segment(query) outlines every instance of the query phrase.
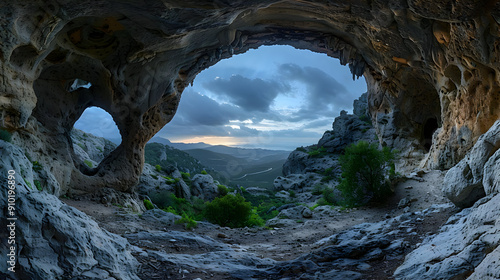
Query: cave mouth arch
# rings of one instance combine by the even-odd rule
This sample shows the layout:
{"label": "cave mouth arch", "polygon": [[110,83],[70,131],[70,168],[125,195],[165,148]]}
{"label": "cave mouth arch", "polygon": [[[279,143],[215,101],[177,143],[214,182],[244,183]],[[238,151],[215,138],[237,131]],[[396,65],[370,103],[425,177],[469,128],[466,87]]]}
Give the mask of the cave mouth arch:
{"label": "cave mouth arch", "polygon": [[[83,174],[88,175],[95,175],[97,172],[97,168],[102,161],[121,144],[122,139],[118,128],[111,115],[102,108],[91,106],[86,109],[75,123],[71,132],[71,139],[77,162],[78,167]],[[87,85],[85,82],[80,84]]]}
{"label": "cave mouth arch", "polygon": [[[257,48],[221,60],[200,72],[194,79],[193,85],[186,88],[183,94],[175,117],[157,136],[163,137],[175,142],[203,142],[214,145],[222,145],[279,150],[294,150],[298,147],[315,144],[327,130],[331,130],[334,119],[343,110],[353,112],[353,101],[367,91],[367,85],[363,76],[353,81],[352,74],[347,66],[342,65],[339,59],[307,49],[299,49],[289,44],[284,45],[262,45]],[[206,126],[219,129],[221,134],[209,137],[202,133]],[[200,125],[200,134],[194,135],[191,128],[182,123],[187,122],[193,125]],[[246,131],[248,136],[240,136]],[[194,105],[200,105],[197,110]]]}

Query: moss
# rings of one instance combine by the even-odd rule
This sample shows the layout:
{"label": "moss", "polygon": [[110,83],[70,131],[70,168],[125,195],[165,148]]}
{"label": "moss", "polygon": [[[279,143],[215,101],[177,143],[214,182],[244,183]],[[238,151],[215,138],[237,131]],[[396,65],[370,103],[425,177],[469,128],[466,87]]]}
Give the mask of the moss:
{"label": "moss", "polygon": [[143,203],[147,210],[150,210],[155,208],[153,204],[148,199],[144,199]]}
{"label": "moss", "polygon": [[43,189],[39,180],[34,180],[34,184],[36,188],[40,191],[44,190]]}

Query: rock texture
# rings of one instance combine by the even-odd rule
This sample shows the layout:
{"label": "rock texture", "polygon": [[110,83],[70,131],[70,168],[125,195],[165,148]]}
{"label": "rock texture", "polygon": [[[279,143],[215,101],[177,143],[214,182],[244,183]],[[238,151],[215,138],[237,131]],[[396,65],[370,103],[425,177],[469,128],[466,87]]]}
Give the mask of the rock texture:
{"label": "rock texture", "polygon": [[472,206],[478,200],[487,194],[498,193],[499,175],[497,166],[500,162],[498,152],[500,148],[500,121],[496,121],[489,131],[482,135],[474,146],[464,159],[463,159],[455,166],[448,171],[445,178],[443,190],[447,197],[456,205],[463,208]]}
{"label": "rock texture", "polygon": [[[61,202],[58,197],[37,189],[33,179],[33,165],[19,147],[0,141],[0,172],[5,175],[10,170],[16,170],[15,180],[16,184],[15,205],[16,228],[15,241],[17,264],[15,268],[16,273],[7,273],[7,261],[0,262],[0,279],[72,279],[76,278],[81,279],[139,279],[136,273],[138,263],[130,252],[130,246],[127,240],[119,236],[108,232],[100,228],[95,221],[85,214]],[[7,201],[7,191],[3,190],[0,194],[0,201]],[[2,240],[6,241],[9,233],[2,229],[0,236]],[[7,177],[3,175],[0,179],[2,186],[7,186]],[[7,242],[2,242],[2,255],[7,255],[6,248]],[[2,207],[2,216],[7,216],[6,202]],[[1,227],[7,228],[8,221],[2,218]]]}
{"label": "rock texture", "polygon": [[[13,133],[13,141],[33,152],[40,147],[44,151],[39,161],[58,170],[54,175],[60,192],[91,192],[104,185],[123,191],[131,191],[142,172],[144,144],[173,117],[183,90],[199,72],[220,60],[262,45],[286,44],[328,54],[349,65],[354,77],[364,75],[368,84],[368,100],[370,115],[382,143],[399,148],[409,155],[422,157],[431,148],[425,164],[431,167],[449,168],[459,161],[483,133],[487,131],[500,114],[498,95],[498,24],[500,4],[494,2],[484,5],[476,1],[449,2],[399,1],[332,1],[328,2],[271,0],[224,2],[202,1],[149,1],[145,4],[126,1],[52,1],[48,2],[28,1],[23,3],[7,2],[1,4],[2,24],[0,66],[2,70],[0,118],[2,127]],[[123,142],[96,167],[89,171],[77,162],[69,135],[73,125],[87,107],[98,106],[111,114],[120,131]],[[89,88],[73,85],[91,83]]]}
{"label": "rock texture", "polygon": [[[67,278],[88,272],[102,278],[134,278],[133,261],[117,238],[108,236],[84,217],[61,205],[55,196],[67,194],[92,193],[105,187],[132,193],[144,167],[144,147],[148,140],[174,116],[183,90],[199,72],[220,60],[262,45],[285,44],[327,54],[349,66],[354,77],[364,75],[368,86],[367,102],[371,119],[382,145],[398,148],[409,162],[431,168],[450,168],[459,162],[500,116],[500,91],[499,44],[500,2],[464,0],[324,1],[261,0],[249,1],[148,0],[144,1],[63,0],[1,1],[0,6],[0,127],[12,134],[12,142],[24,150],[9,145],[2,149],[4,168],[12,168],[33,186],[36,179],[48,194],[33,193],[19,180],[25,201],[19,214],[30,228],[19,228],[31,246],[21,254],[34,254],[32,260],[21,262],[22,278],[41,276]],[[471,278],[481,279],[485,274],[498,276],[496,239],[490,232],[473,235],[473,228],[487,220],[486,228],[497,227],[499,223],[487,218],[498,209],[497,198],[491,198],[492,203],[476,204],[464,228],[467,242],[465,250],[430,258],[434,242],[413,254],[424,258],[416,266],[420,274],[430,278],[447,278],[440,267],[448,260],[459,279],[472,273]],[[70,135],[74,124],[87,107],[99,106],[112,116],[120,131],[122,142],[97,165],[90,167],[80,160]],[[489,197],[498,192],[498,152],[485,161],[483,185]],[[407,263],[396,274],[401,278],[414,274]],[[470,261],[470,267],[463,270],[462,258]],[[73,257],[84,252],[82,263]],[[90,88],[74,86],[91,83]],[[48,276],[44,267],[53,267]],[[303,268],[315,267],[308,262]],[[56,258],[56,252],[65,252]],[[422,268],[429,263],[429,270]]]}

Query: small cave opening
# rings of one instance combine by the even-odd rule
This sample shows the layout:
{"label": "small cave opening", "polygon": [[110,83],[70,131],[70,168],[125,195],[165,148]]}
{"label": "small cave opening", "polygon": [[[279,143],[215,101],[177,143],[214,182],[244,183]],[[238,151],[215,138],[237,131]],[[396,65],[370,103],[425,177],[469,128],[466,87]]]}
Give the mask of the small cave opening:
{"label": "small cave opening", "polygon": [[[76,157],[76,163],[81,172],[87,175],[94,175],[97,171],[97,167],[101,162],[106,157],[121,144],[122,139],[118,128],[111,115],[104,110],[98,107],[88,107],[83,113],[76,123],[71,131],[71,137],[74,153]],[[76,80],[73,85],[78,84]],[[83,84],[84,87],[89,84]]]}
{"label": "small cave opening", "polygon": [[70,83],[68,88],[67,89],[68,92],[73,92],[79,89],[80,88],[87,88],[87,89],[91,87],[93,85],[89,82],[81,79],[76,79],[71,83]]}
{"label": "small cave opening", "polygon": [[438,120],[435,118],[429,118],[425,123],[423,127],[422,139],[424,148],[426,152],[429,152],[432,145],[432,140],[434,132],[439,128]]}

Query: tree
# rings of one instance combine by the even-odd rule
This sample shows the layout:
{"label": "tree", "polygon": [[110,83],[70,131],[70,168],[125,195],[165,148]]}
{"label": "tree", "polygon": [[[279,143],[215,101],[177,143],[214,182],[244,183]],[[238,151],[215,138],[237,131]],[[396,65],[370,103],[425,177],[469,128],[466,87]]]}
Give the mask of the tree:
{"label": "tree", "polygon": [[343,202],[346,206],[351,207],[364,204],[370,201],[382,201],[392,193],[389,183],[387,179],[394,176],[394,161],[396,152],[386,147],[381,150],[378,149],[376,144],[370,144],[364,141],[360,141],[347,147],[344,154],[340,156],[339,160],[342,172],[341,180],[338,189],[342,192]]}

